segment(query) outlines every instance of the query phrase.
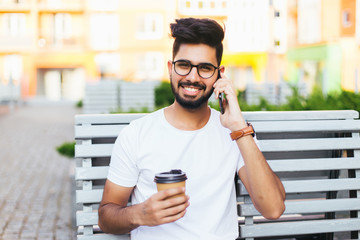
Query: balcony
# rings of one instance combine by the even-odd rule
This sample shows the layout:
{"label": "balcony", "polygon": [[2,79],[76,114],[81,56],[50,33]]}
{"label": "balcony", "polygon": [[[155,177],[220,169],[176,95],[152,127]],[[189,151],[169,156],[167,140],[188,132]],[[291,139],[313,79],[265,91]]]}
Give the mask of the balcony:
{"label": "balcony", "polygon": [[31,0],[26,0],[18,1],[12,0],[14,1],[8,0],[0,0],[0,12],[5,13],[23,13],[30,12],[32,8],[32,5]]}
{"label": "balcony", "polygon": [[228,1],[230,0],[179,0],[178,3],[179,14],[185,16],[214,16],[223,17],[227,16],[228,12]]}
{"label": "balcony", "polygon": [[21,51],[25,51],[32,50],[35,45],[34,44],[34,37],[30,35],[17,36],[3,35],[5,34],[1,35],[0,36],[0,52],[8,52]]}
{"label": "balcony", "polygon": [[40,37],[37,43],[38,49],[41,51],[68,51],[66,50],[72,51],[83,50],[84,46],[85,48],[84,39],[81,37],[71,37],[64,39],[55,39],[51,37]]}
{"label": "balcony", "polygon": [[43,13],[54,13],[61,12],[76,13],[80,13],[84,11],[84,1],[82,0],[51,0],[53,1],[45,0],[39,0],[38,7],[39,11]]}

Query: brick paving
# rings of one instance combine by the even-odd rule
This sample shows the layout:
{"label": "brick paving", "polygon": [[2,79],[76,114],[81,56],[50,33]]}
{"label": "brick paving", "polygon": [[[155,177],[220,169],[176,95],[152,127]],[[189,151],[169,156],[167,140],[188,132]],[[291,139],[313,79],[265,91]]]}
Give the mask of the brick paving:
{"label": "brick paving", "polygon": [[64,142],[73,140],[73,121],[76,110],[73,106],[22,106],[9,111],[2,111],[0,117],[0,240],[69,240],[74,239],[74,231],[72,217],[72,183],[74,160],[59,155],[55,148]]}

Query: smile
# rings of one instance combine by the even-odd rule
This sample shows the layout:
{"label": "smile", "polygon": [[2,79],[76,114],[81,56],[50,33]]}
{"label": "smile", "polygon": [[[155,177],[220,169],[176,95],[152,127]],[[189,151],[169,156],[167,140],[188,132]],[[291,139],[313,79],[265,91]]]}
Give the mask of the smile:
{"label": "smile", "polygon": [[199,89],[195,88],[188,87],[184,87],[184,88],[186,91],[195,92],[199,91]]}

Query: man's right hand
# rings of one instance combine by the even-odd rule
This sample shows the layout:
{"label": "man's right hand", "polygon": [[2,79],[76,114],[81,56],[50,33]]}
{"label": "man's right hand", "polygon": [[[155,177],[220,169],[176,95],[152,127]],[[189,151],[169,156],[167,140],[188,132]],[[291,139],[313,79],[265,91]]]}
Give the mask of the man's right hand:
{"label": "man's right hand", "polygon": [[176,195],[185,193],[185,188],[180,187],[178,188],[173,188],[161,191],[153,195],[148,199],[144,202],[138,205],[140,211],[138,217],[139,225],[154,226],[172,222],[176,221],[184,216],[186,212],[186,209],[189,205],[189,197],[186,195],[177,196],[173,198],[169,198]]}
{"label": "man's right hand", "polygon": [[123,187],[115,184],[108,180],[107,179],[105,186],[102,200],[98,211],[99,215],[99,227],[105,232],[115,234],[125,234],[142,225],[153,226],[173,222],[183,217],[186,213],[186,209],[189,205],[189,197],[185,195],[168,198],[180,194],[185,193],[185,188],[174,188],[161,191],[156,193],[142,203],[130,206],[127,206],[128,201],[134,187]]}

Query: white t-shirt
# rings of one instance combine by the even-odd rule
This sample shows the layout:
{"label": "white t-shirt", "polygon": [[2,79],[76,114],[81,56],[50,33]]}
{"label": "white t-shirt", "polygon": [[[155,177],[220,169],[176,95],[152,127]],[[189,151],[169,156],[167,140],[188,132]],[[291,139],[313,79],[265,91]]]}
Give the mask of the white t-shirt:
{"label": "white t-shirt", "polygon": [[193,131],[180,130],[169,124],[165,118],[163,108],[142,118],[133,121],[126,127],[121,132],[115,143],[112,155],[108,177],[111,182],[126,187],[131,187],[135,186],[132,197],[132,204],[142,203],[157,191],[154,179],[155,174],[173,169],[180,169],[185,172],[188,178],[186,182],[186,194],[190,196],[190,204],[184,217],[175,222],[161,225],[154,227],[141,226],[131,231],[131,240],[163,240],[176,239],[197,240],[201,239],[212,240],[232,240],[238,238],[238,228],[236,198],[234,182],[234,176],[244,164],[242,157],[235,141],[231,141],[228,130],[221,125],[219,112],[212,109],[209,121],[203,128]]}

